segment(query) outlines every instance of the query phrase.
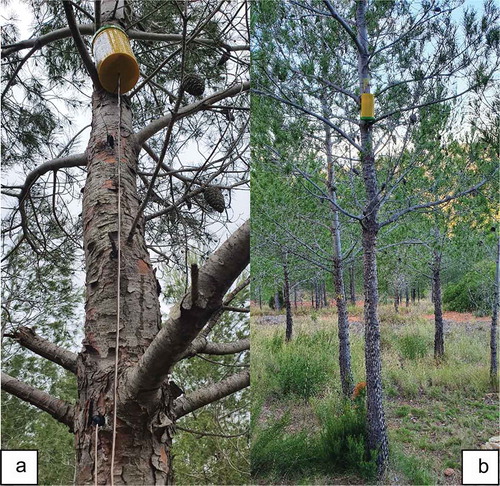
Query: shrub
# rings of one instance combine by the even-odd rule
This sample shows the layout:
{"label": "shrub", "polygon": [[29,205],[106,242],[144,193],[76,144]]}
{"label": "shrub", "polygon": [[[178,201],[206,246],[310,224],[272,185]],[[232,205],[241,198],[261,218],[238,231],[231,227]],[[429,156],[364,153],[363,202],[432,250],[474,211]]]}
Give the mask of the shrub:
{"label": "shrub", "polygon": [[404,336],[400,338],[399,342],[399,346],[401,354],[404,358],[412,360],[425,357],[427,355],[429,348],[429,344],[424,336],[417,334],[410,334]]}
{"label": "shrub", "polygon": [[493,288],[495,267],[495,263],[491,261],[480,261],[470,271],[464,274],[458,282],[446,286],[443,293],[443,304],[447,310],[462,312],[474,312],[485,315],[489,313],[492,305],[491,298],[493,294]]}
{"label": "shrub", "polygon": [[366,441],[366,409],[361,395],[353,402],[347,400],[341,403],[340,410],[336,411],[334,407],[327,407],[323,405],[318,414],[322,425],[322,431],[320,435],[320,447],[325,467],[333,472],[354,472],[367,479],[375,479],[377,471],[376,460],[376,453],[367,450]]}

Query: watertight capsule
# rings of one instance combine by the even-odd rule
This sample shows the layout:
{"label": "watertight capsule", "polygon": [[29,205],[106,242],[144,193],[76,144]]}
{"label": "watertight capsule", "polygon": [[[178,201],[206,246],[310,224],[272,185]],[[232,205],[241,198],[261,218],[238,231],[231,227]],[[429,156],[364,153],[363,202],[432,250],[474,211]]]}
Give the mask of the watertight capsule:
{"label": "watertight capsule", "polygon": [[361,117],[360,115],[361,120],[374,120],[374,95],[370,93],[362,93],[361,96]]}
{"label": "watertight capsule", "polygon": [[138,80],[139,76],[139,67],[136,59],[132,51],[128,37],[124,30],[120,27],[115,25],[105,25],[96,32],[93,38],[92,45],[92,49],[97,69],[100,82],[105,90],[112,93],[117,93],[118,89],[118,79],[120,76],[120,94],[126,93],[134,87]]}

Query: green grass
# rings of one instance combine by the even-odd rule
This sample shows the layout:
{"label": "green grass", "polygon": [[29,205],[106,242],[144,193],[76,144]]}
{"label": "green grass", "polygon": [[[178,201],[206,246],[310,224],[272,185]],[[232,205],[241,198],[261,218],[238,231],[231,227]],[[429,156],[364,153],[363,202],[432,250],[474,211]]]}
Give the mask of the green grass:
{"label": "green grass", "polygon": [[[389,304],[381,309],[381,335],[386,418],[389,430],[391,456],[389,476],[404,484],[434,484],[444,481],[443,472],[448,466],[460,470],[460,449],[477,448],[497,433],[498,406],[484,402],[484,395],[489,392],[488,361],[489,338],[487,326],[476,326],[473,340],[462,324],[452,325],[445,337],[445,359],[437,364],[433,357],[433,321],[422,316],[433,311],[426,301],[417,306],[401,309],[397,315]],[[298,484],[314,483],[319,474],[320,482],[329,484],[341,481],[366,484],[370,469],[363,470],[367,457],[364,447],[359,441],[359,430],[349,428],[343,421],[352,425],[348,411],[342,409],[338,360],[337,315],[330,309],[315,311],[313,320],[307,313],[295,317],[293,340],[289,343],[284,343],[284,325],[263,326],[256,323],[252,314],[252,389],[257,410],[252,445],[253,454],[260,454],[260,467],[253,473],[262,481],[278,482],[292,478]],[[351,334],[352,363],[355,382],[364,381],[364,344],[362,328],[356,323]],[[327,469],[324,463],[336,464],[332,459],[340,448],[357,467]],[[272,456],[273,447],[283,451],[282,444],[294,461]],[[288,424],[280,422],[285,408],[292,411]],[[295,420],[294,412],[302,408],[300,421]],[[355,315],[362,315],[362,308],[354,307]],[[311,454],[324,460],[311,460]],[[281,429],[271,429],[279,422]],[[264,439],[269,445],[263,449]]]}

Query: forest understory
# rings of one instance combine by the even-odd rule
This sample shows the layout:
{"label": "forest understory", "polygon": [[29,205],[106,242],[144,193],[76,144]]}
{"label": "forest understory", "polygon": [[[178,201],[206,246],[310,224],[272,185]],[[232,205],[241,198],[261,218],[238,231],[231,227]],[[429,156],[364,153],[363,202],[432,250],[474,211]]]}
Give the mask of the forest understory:
{"label": "forest understory", "polygon": [[[493,392],[490,385],[488,363],[485,358],[489,344],[489,319],[466,313],[445,313],[445,358],[437,364],[433,356],[434,323],[431,302],[426,300],[408,307],[400,307],[398,314],[390,304],[380,306],[383,380],[386,417],[391,448],[390,464],[384,482],[392,484],[461,484],[461,449],[480,449],[491,437],[499,435],[498,414],[498,393]],[[374,484],[373,468],[358,454],[363,442],[358,436],[360,446],[349,446],[342,458],[335,457],[347,436],[355,437],[362,426],[356,420],[356,411],[362,394],[346,405],[341,396],[337,348],[337,314],[334,306],[318,310],[305,307],[296,309],[294,321],[294,337],[286,344],[283,331],[284,315],[265,307],[253,306],[251,321],[253,354],[252,359],[253,427],[252,460],[253,474],[258,484]],[[355,383],[364,381],[363,306],[359,303],[349,308],[353,374]]]}

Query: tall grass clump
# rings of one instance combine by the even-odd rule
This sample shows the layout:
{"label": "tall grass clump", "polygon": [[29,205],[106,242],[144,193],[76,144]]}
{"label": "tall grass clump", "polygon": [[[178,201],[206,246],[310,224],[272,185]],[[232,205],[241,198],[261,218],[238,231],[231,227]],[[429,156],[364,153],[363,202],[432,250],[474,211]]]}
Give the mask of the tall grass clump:
{"label": "tall grass clump", "polygon": [[399,339],[399,349],[402,356],[406,359],[414,360],[420,358],[422,358],[426,356],[429,350],[429,344],[428,340],[422,335],[418,333],[414,333],[403,336]]}
{"label": "tall grass clump", "polygon": [[323,360],[317,355],[305,355],[297,353],[295,349],[289,346],[282,348],[276,359],[277,371],[274,377],[277,392],[283,395],[294,395],[306,399],[317,394],[328,380],[328,374]]}
{"label": "tall grass clump", "polygon": [[265,475],[269,475],[281,478],[288,478],[302,474],[313,468],[318,456],[317,442],[304,431],[293,433],[286,433],[285,428],[291,419],[287,415],[281,419],[263,428],[256,427],[253,431],[253,439],[250,453],[252,477],[261,477]]}
{"label": "tall grass clump", "polygon": [[289,343],[284,343],[283,339],[275,335],[268,341],[267,346],[270,354],[266,374],[271,382],[273,392],[280,396],[288,396],[293,395],[303,399],[307,399],[321,392],[332,378],[335,370],[334,356],[328,337],[322,333],[317,333],[313,336],[299,335]]}

